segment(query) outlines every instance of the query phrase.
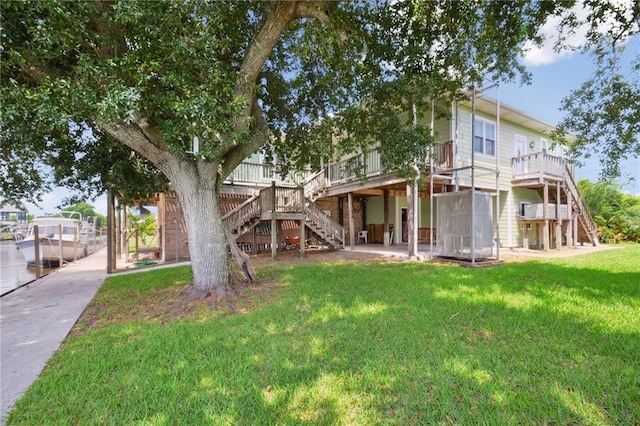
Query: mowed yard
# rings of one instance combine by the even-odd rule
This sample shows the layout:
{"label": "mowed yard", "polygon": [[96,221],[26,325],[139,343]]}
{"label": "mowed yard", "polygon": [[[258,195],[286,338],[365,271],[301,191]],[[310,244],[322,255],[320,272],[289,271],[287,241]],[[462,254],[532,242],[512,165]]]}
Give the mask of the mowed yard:
{"label": "mowed yard", "polygon": [[195,425],[239,425],[504,424],[640,425],[640,245],[626,245],[621,248],[561,259],[527,261],[486,268],[467,268],[449,264],[342,260],[339,254],[294,262],[280,261],[259,266],[260,285],[237,289],[232,310],[222,301],[210,300],[181,306],[182,290],[191,278],[188,266],[109,278],[48,367],[11,413],[6,424]]}

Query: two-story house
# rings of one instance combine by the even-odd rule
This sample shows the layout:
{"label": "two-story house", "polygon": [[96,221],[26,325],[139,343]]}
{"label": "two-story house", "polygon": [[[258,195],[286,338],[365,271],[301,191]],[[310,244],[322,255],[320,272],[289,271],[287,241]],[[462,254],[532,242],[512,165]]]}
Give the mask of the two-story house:
{"label": "two-story house", "polygon": [[[435,121],[434,127],[436,142],[427,158],[417,160],[420,176],[417,183],[384,172],[384,160],[376,148],[329,162],[321,169],[282,178],[276,166],[265,164],[257,154],[249,158],[229,176],[222,190],[221,210],[225,224],[242,248],[251,252],[271,250],[274,255],[278,249],[304,246],[310,242],[341,248],[363,243],[405,245],[421,243],[422,255],[449,257],[471,260],[500,257],[500,250],[520,247],[546,249],[572,246],[585,242],[598,245],[596,227],[576,187],[571,164],[564,157],[565,148],[549,139],[553,126],[514,108],[486,97],[481,97],[470,102],[451,104],[451,119]],[[185,234],[174,216],[168,216],[169,211],[179,212],[179,207],[159,208],[160,229],[164,229],[165,260],[170,260],[186,250]],[[160,205],[177,204],[173,195],[162,194]],[[169,237],[172,227],[181,237]]]}

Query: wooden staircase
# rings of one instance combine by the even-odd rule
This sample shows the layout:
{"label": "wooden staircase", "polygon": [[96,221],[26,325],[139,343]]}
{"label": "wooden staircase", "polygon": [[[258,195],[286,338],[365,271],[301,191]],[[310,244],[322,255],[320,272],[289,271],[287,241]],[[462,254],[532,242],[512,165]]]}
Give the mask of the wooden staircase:
{"label": "wooden staircase", "polygon": [[305,208],[305,224],[310,229],[324,242],[333,248],[336,249],[344,248],[345,240],[345,229],[322,211],[314,205],[311,201],[307,200]]}
{"label": "wooden staircase", "polygon": [[343,248],[345,241],[345,229],[312,203],[314,202],[302,194],[312,193],[308,190],[274,187],[272,186],[261,190],[259,194],[248,199],[229,212],[223,215],[222,220],[225,227],[236,239],[250,231],[262,221],[274,219],[279,220],[304,220],[305,226],[311,230],[321,242],[335,249]]}
{"label": "wooden staircase", "polygon": [[254,228],[260,221],[261,213],[261,204],[260,195],[256,195],[246,200],[235,208],[222,216],[223,226],[228,230],[237,238]]}
{"label": "wooden staircase", "polygon": [[588,206],[579,192],[574,179],[566,163],[565,162],[564,177],[565,175],[564,184],[566,196],[571,199],[574,218],[576,215],[580,225],[578,238],[580,240],[586,236],[593,246],[599,246],[598,229],[596,224],[589,212]]}
{"label": "wooden staircase", "polygon": [[571,218],[577,225],[577,231],[573,237],[579,242],[589,242],[595,246],[599,245],[598,234],[598,229],[589,212],[587,205],[579,192],[568,163],[565,158],[547,153],[543,152],[536,152],[512,158],[512,165],[513,181],[516,186],[526,188],[537,188],[543,200],[545,197],[542,189],[550,183],[561,186],[559,194],[549,191],[549,198],[545,201],[552,203],[565,204],[571,208]]}
{"label": "wooden staircase", "polygon": [[[581,243],[588,242],[595,246],[599,246],[598,232],[598,228],[590,214],[584,198],[580,194],[574,179],[569,169],[565,163],[562,175],[562,180],[553,178],[553,181],[560,182],[562,186],[559,200],[555,191],[549,191],[549,204],[571,204],[571,219],[578,222],[576,240]],[[541,187],[538,191],[544,200],[544,192]],[[563,222],[563,230],[567,227]]]}

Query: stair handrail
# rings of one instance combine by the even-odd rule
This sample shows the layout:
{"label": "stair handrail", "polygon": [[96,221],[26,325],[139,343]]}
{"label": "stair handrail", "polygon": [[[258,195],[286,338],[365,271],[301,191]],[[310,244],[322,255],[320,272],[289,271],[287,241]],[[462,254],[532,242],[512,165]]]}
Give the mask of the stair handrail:
{"label": "stair handrail", "polygon": [[260,216],[261,208],[260,193],[249,198],[232,210],[222,216],[222,221],[225,228],[231,231],[236,231],[239,235],[242,225],[243,225],[252,219]]}
{"label": "stair handrail", "polygon": [[[307,200],[305,212],[307,217],[307,225],[315,231],[322,238],[330,242],[336,241],[342,246],[344,246],[345,236],[345,228],[341,225],[333,220],[330,216],[326,214],[309,200]],[[311,222],[317,224],[317,226],[310,226]]]}
{"label": "stair handrail", "polygon": [[569,168],[567,162],[565,162],[565,182],[571,194],[573,200],[579,208],[581,214],[580,218],[589,234],[593,242],[596,246],[598,242],[597,237],[597,226],[591,215],[584,199],[580,194],[577,188],[577,186]]}
{"label": "stair handrail", "polygon": [[[275,211],[302,211],[300,193],[303,189],[296,189],[272,187],[262,189],[259,194],[249,198],[232,210],[222,216],[223,226],[240,236],[243,226],[252,220],[261,216],[262,212],[271,211],[273,204],[272,198],[274,194],[277,202],[275,207]],[[345,236],[345,228],[336,222],[315,205],[310,199],[305,198],[305,220],[308,226],[324,240],[330,244],[344,246]]]}
{"label": "stair handrail", "polygon": [[311,198],[318,192],[323,189],[327,187],[327,167],[323,167],[323,168],[312,174],[303,182],[304,194],[305,198]]}
{"label": "stair handrail", "polygon": [[302,212],[302,209],[300,195],[302,188],[288,188],[272,185],[271,187],[265,188],[260,191],[260,201],[262,213],[273,211],[274,212]]}

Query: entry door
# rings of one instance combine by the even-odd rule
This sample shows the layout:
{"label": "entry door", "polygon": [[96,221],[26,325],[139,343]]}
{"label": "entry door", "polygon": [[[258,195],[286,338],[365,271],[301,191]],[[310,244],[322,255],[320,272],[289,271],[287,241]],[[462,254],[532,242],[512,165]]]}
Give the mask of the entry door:
{"label": "entry door", "polygon": [[[522,135],[515,134],[514,141],[514,157],[521,157],[527,155],[526,144],[526,137]],[[516,165],[516,175],[525,175],[528,171],[528,159],[519,159]]]}

